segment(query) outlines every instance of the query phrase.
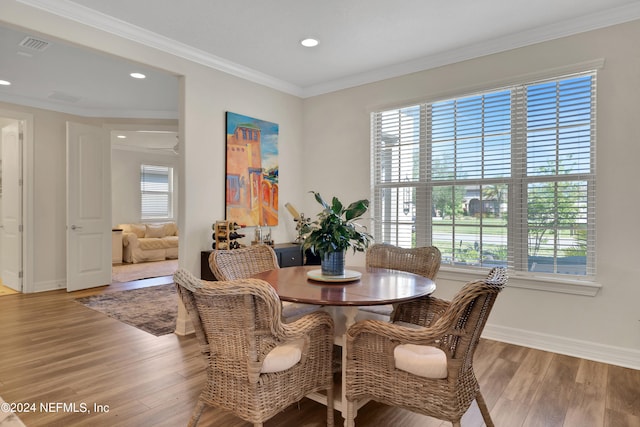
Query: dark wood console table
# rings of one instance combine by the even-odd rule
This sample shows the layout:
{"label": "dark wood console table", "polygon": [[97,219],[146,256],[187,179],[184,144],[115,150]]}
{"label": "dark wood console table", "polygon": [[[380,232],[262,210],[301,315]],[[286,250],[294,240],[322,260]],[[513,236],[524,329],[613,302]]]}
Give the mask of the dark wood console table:
{"label": "dark wood console table", "polygon": [[[284,243],[280,244],[275,244],[273,248],[277,255],[278,263],[281,268],[287,267],[309,265],[319,265],[320,263],[319,259],[309,254],[305,257],[303,255],[301,245],[293,243]],[[214,281],[216,280],[210,269],[208,260],[212,250],[208,250],[206,251],[201,251],[201,279],[205,280]]]}

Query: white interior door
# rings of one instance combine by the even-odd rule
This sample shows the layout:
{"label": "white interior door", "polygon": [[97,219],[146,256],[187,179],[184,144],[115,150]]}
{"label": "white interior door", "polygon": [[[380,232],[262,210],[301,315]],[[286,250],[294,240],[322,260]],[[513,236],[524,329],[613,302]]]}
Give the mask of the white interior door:
{"label": "white interior door", "polygon": [[75,123],[67,122],[67,291],[72,291],[110,284],[112,271],[111,256],[112,239],[111,234],[111,151],[108,131],[98,127]]}
{"label": "white interior door", "polygon": [[17,291],[22,291],[22,168],[20,121],[15,121],[2,128],[1,147],[1,188],[2,206],[1,221],[2,225],[0,229],[2,262],[0,275],[3,284]]}

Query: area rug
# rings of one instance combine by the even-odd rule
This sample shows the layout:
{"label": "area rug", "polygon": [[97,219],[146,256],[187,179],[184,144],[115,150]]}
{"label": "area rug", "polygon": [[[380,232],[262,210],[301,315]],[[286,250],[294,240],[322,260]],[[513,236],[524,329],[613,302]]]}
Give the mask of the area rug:
{"label": "area rug", "polygon": [[122,291],[116,291],[87,297],[77,298],[77,302],[87,307],[105,314],[122,322],[157,336],[169,334],[175,331],[178,307],[177,295],[174,284],[169,284]]}
{"label": "area rug", "polygon": [[173,275],[178,267],[178,259],[170,260],[131,264],[114,265],[112,268],[112,282],[125,282],[163,276]]}

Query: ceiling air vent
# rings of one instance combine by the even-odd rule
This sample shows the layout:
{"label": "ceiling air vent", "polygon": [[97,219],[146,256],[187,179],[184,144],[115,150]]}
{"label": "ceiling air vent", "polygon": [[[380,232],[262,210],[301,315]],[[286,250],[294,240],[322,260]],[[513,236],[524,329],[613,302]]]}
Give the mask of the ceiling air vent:
{"label": "ceiling air vent", "polygon": [[52,91],[48,96],[49,99],[71,103],[76,103],[81,100],[81,98],[68,94],[62,92]]}
{"label": "ceiling air vent", "polygon": [[44,51],[51,44],[47,41],[39,39],[30,36],[26,36],[20,43],[19,46],[30,49],[36,51]]}

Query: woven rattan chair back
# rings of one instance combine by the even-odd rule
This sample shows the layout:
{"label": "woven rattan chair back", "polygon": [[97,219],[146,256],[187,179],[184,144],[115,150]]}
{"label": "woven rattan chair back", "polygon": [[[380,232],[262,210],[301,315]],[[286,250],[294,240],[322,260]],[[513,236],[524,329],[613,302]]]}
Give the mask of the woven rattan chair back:
{"label": "woven rattan chair back", "polygon": [[[497,267],[491,270],[486,278],[467,283],[457,292],[451,302],[431,298],[430,303],[419,307],[423,312],[435,310],[437,314],[423,313],[418,317],[430,320],[421,328],[395,323],[368,320],[357,323],[349,329],[347,343],[347,393],[349,408],[349,425],[353,425],[354,403],[357,399],[367,398],[451,422],[456,426],[460,426],[460,419],[475,398],[488,427],[493,425],[473,369],[473,357],[483,329],[498,295],[507,283],[506,269]],[[440,348],[447,356],[447,377],[443,379],[427,378],[396,369],[394,363],[394,348],[400,344],[428,345]],[[414,320],[407,323],[421,324],[414,319],[401,319],[399,321]]]}
{"label": "woven rattan chair back", "polygon": [[276,252],[270,246],[266,245],[252,245],[244,248],[228,250],[216,250],[212,251],[209,257],[209,264],[210,268],[217,280],[230,280],[248,278],[259,273],[270,270],[279,268]]}
{"label": "woven rattan chair back", "polygon": [[[322,390],[331,393],[333,389],[331,363],[333,340],[333,321],[327,313],[315,312],[290,325],[282,323],[280,302],[274,289],[266,282],[256,279],[209,282],[198,279],[186,270],[180,269],[174,275],[177,291],[192,321],[201,350],[206,360],[207,380],[189,424],[195,427],[206,405],[229,410],[239,417],[258,426],[310,392]],[[278,345],[297,340],[304,340],[303,357],[295,366],[283,371],[268,373],[260,373],[266,356]],[[333,425],[333,404],[327,413],[327,425]]]}
{"label": "woven rattan chair back", "polygon": [[449,330],[443,336],[440,345],[452,359],[461,361],[459,373],[462,374],[471,368],[474,354],[482,332],[498,295],[506,285],[507,279],[506,270],[502,268],[495,268],[490,271],[486,279],[467,283],[454,297],[440,320],[440,324],[448,326]]}
{"label": "woven rattan chair back", "polygon": [[[231,280],[249,278],[259,273],[279,268],[276,253],[269,245],[253,245],[245,248],[229,250],[213,250],[209,257],[209,264],[210,268],[217,280]],[[282,302],[282,315],[284,320],[288,322],[296,320],[302,315],[307,314],[320,308],[320,306],[309,304],[286,302]]]}
{"label": "woven rattan chair back", "polygon": [[[436,246],[411,248],[403,248],[389,244],[381,243],[370,246],[366,252],[366,266],[371,267],[384,268],[398,270],[417,274],[435,280],[441,264],[441,252]],[[404,310],[403,305],[407,303],[401,303],[394,306],[389,305],[381,306],[370,306],[360,307],[361,311],[389,317],[393,320],[398,310]],[[412,305],[419,305],[429,298],[427,296],[411,302]]]}
{"label": "woven rattan chair back", "polygon": [[436,246],[411,248],[403,248],[388,244],[382,243],[371,245],[366,252],[366,265],[370,267],[376,267],[394,269],[414,273],[435,280],[441,264],[441,252]]}

